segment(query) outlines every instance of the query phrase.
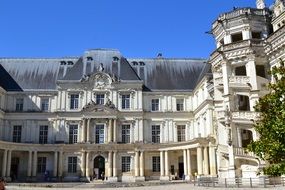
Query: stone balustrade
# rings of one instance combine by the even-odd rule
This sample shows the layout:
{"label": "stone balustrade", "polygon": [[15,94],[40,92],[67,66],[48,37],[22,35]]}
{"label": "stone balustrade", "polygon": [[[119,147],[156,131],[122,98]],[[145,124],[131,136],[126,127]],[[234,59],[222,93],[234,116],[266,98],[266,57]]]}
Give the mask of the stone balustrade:
{"label": "stone balustrade", "polygon": [[236,147],[235,149],[234,147],[234,155],[237,156],[252,157],[258,157],[252,152],[248,151],[244,148],[240,147]]}

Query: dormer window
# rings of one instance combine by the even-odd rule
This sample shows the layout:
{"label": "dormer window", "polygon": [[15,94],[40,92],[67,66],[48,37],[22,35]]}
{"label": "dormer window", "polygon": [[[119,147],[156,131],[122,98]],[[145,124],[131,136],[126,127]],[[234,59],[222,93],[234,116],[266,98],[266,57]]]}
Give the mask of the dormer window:
{"label": "dormer window", "polygon": [[68,65],[73,65],[74,64],[73,61],[68,61],[68,63],[67,61]]}
{"label": "dormer window", "polygon": [[60,65],[66,65],[66,61],[60,61]]}
{"label": "dormer window", "polygon": [[119,60],[119,58],[115,56],[114,58],[113,56],[113,62],[118,62]]}
{"label": "dormer window", "polygon": [[140,66],[144,66],[145,64],[145,63],[141,61],[139,62]]}
{"label": "dormer window", "polygon": [[89,55],[86,59],[88,60],[86,61],[93,61],[93,58],[90,56]]}
{"label": "dormer window", "polygon": [[138,62],[134,61],[132,62],[133,66],[137,66],[138,64]]}

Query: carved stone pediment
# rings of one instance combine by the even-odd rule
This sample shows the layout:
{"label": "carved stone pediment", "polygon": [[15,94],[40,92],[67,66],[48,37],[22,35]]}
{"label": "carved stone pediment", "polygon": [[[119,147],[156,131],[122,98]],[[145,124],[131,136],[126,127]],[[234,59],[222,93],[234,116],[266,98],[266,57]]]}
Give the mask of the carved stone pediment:
{"label": "carved stone pediment", "polygon": [[97,104],[93,101],[89,102],[88,104],[83,107],[82,112],[106,112],[108,113],[117,111],[116,107],[115,106],[110,100],[108,100],[105,105],[99,104]]}
{"label": "carved stone pediment", "polygon": [[96,72],[96,73],[89,75],[84,76],[81,80],[81,82],[88,82],[94,86],[93,88],[96,89],[101,89],[110,88],[113,80],[107,73],[101,72]]}

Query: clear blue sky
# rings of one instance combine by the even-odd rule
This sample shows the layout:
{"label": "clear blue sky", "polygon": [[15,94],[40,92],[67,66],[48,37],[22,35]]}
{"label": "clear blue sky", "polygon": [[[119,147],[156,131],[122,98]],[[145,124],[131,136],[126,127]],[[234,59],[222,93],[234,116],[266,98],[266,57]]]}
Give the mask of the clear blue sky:
{"label": "clear blue sky", "polygon": [[[210,30],[212,23],[220,13],[231,10],[235,7],[243,7],[247,6],[255,7],[255,0],[0,0],[0,21],[1,25],[0,40],[0,57],[51,57],[78,56],[82,55],[85,50],[92,48],[112,48],[119,49],[125,57],[155,57],[158,52],[162,52],[164,57],[178,57],[207,58],[215,47],[213,37],[204,33]],[[272,4],[273,0],[266,0],[267,5]]]}

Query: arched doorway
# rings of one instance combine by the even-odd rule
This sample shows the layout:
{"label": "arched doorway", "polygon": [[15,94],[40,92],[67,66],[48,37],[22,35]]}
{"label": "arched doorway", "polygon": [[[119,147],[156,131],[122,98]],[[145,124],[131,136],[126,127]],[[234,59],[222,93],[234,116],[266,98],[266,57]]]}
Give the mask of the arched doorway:
{"label": "arched doorway", "polygon": [[93,173],[94,179],[102,179],[102,174],[104,171],[104,177],[105,175],[105,158],[101,156],[98,156],[94,158],[94,164]]}

